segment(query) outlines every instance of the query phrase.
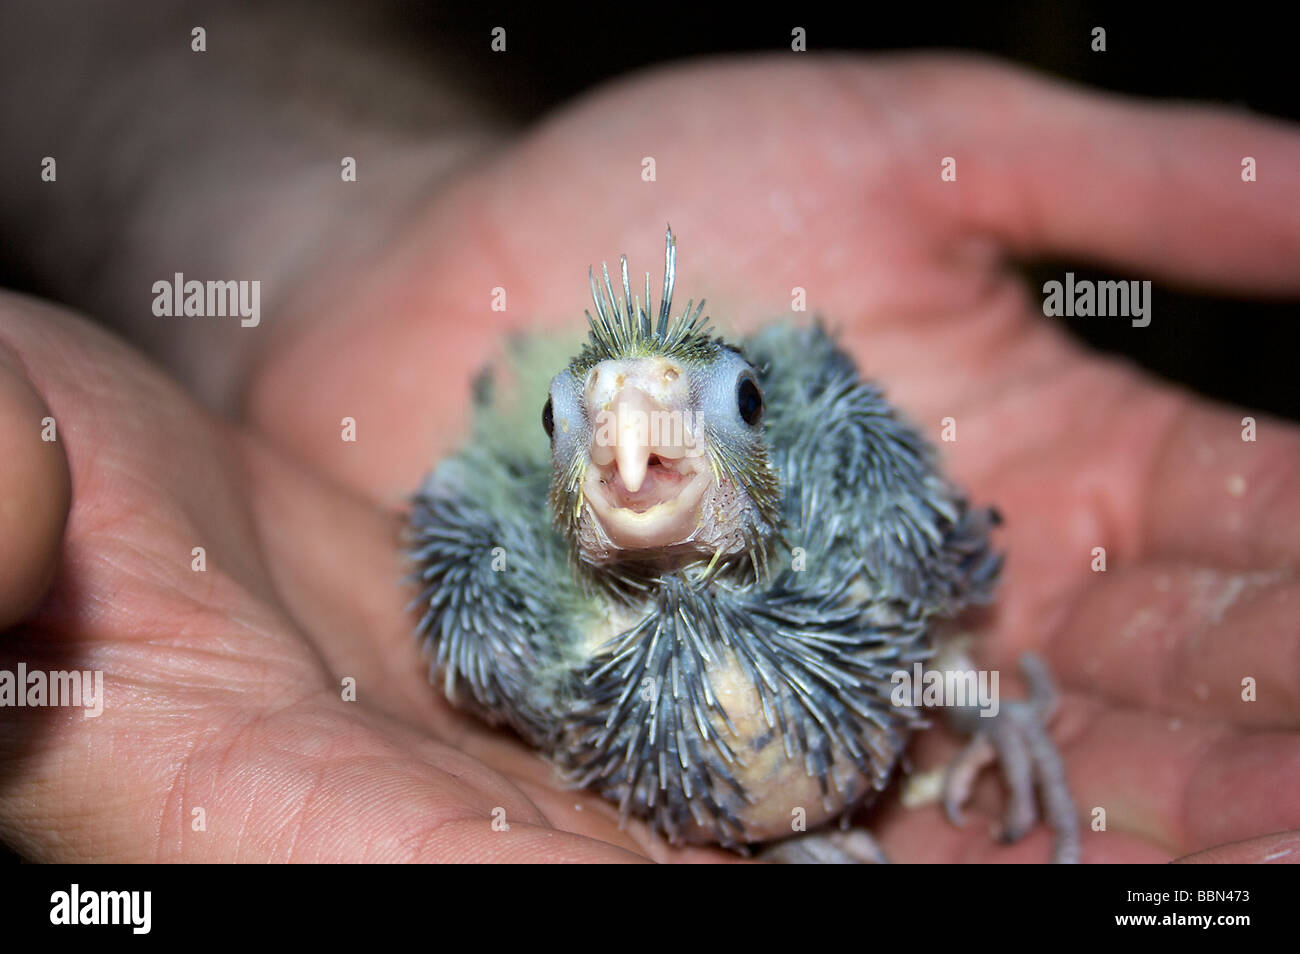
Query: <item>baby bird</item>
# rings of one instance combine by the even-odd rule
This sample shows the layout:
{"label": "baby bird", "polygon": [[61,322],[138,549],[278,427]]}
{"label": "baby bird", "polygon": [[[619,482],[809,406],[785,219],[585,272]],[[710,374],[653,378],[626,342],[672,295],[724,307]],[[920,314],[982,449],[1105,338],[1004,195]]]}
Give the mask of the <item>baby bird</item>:
{"label": "baby bird", "polygon": [[[712,334],[701,303],[672,316],[677,246],[668,230],[662,298],[654,315],[647,273],[643,300],[633,297],[623,257],[620,299],[605,267],[600,281],[589,271],[594,307],[586,343],[549,382],[539,426],[527,399],[545,359],[540,338],[514,342],[514,401],[486,375],[477,384],[475,428],[466,448],[434,469],[413,502],[410,553],[416,567],[418,626],[447,697],[492,722],[506,724],[553,759],[569,785],[597,790],[677,844],[711,842],[739,851],[809,831],[772,852],[777,859],[865,860],[876,853],[859,838],[811,830],[849,814],[889,784],[912,732],[926,724],[924,710],[891,698],[897,678],[935,655],[939,621],[990,598],[1002,561],[989,545],[996,512],[972,507],[939,472],[931,451],[821,327],[773,326],[735,346]],[[975,772],[993,751],[1015,767],[1007,834],[1016,837],[1036,821],[1034,782],[1040,782],[1062,861],[1078,853],[1073,811],[1055,750],[1042,727],[1052,708],[1046,670],[1034,667],[1036,704],[1006,705],[998,719],[966,718],[977,738],[948,773],[946,804],[954,819]]]}

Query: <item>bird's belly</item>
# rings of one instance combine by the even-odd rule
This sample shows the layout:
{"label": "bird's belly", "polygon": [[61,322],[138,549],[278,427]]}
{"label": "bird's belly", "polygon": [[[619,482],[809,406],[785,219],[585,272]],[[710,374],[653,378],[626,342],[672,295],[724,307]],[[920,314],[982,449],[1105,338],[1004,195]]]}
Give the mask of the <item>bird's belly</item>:
{"label": "bird's belly", "polygon": [[[635,814],[642,815],[675,842],[720,843],[735,846],[789,837],[837,818],[860,803],[867,792],[888,777],[899,744],[883,727],[861,726],[867,735],[856,737],[857,759],[818,721],[817,708],[843,732],[848,723],[818,687],[808,687],[809,698],[800,702],[786,679],[756,688],[754,666],[741,663],[731,645],[712,643],[705,649],[680,641],[670,653],[678,659],[653,671],[619,668],[612,660],[637,655],[627,642],[647,614],[647,607],[605,607],[584,631],[572,660],[575,672],[586,674],[575,682],[574,710],[582,717],[559,733],[555,755],[572,782],[591,785]],[[861,769],[863,751],[881,755],[874,778]],[[652,635],[641,632],[630,639],[649,640]],[[727,815],[725,823],[717,819],[719,809]],[[641,706],[627,701],[638,696]]]}
{"label": "bird's belly", "polygon": [[[735,778],[745,789],[751,801],[738,813],[752,842],[783,838],[834,819],[856,803],[869,787],[869,780],[854,768],[846,753],[837,751],[831,770],[834,779],[823,794],[821,780],[808,769],[796,739],[786,739],[778,725],[769,725],[756,686],[729,650],[725,652],[719,666],[709,668],[709,681],[730,722],[730,729],[720,717],[713,720],[714,729],[727,740],[742,763],[734,769]],[[711,840],[705,831],[701,840]]]}
{"label": "bird's belly", "polygon": [[[839,817],[860,800],[872,783],[857,769],[846,751],[833,747],[825,792],[821,778],[807,763],[797,732],[787,739],[774,712],[770,723],[754,680],[729,647],[714,646],[715,661],[703,671],[720,711],[709,715],[710,728],[735,757],[728,767],[731,778],[744,790],[742,799],[717,791],[744,830],[742,842],[757,842],[784,838]],[[599,622],[588,630],[579,654],[588,661],[608,648],[608,641],[633,628],[644,613],[644,608],[607,608]],[[709,824],[696,824],[685,817],[673,840],[703,843],[719,841],[718,829]],[[787,718],[807,717],[798,706],[786,705]],[[606,793],[617,800],[621,792],[617,787]]]}

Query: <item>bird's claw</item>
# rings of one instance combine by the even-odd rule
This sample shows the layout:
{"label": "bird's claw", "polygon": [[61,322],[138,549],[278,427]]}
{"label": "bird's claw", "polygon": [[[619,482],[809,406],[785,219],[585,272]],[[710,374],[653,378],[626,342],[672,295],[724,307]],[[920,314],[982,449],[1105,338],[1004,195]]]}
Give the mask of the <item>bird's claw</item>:
{"label": "bird's claw", "polygon": [[1077,863],[1080,857],[1080,837],[1076,809],[1067,785],[1063,761],[1046,728],[1056,709],[1058,698],[1055,686],[1042,659],[1028,652],[1021,657],[1021,668],[1030,689],[1029,699],[1002,704],[997,715],[984,718],[972,710],[951,710],[950,720],[958,730],[971,735],[970,741],[947,767],[943,784],[943,805],[952,824],[963,825],[962,808],[967,801],[979,771],[995,762],[999,765],[1009,793],[1000,834],[1001,840],[1014,843],[1038,822],[1040,799],[1043,817],[1054,833],[1053,863]]}

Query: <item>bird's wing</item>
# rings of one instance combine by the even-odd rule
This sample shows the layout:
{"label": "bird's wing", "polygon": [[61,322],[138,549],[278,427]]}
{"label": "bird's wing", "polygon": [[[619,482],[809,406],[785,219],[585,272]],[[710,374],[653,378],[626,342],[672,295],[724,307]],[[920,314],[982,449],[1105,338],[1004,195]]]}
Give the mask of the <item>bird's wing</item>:
{"label": "bird's wing", "polygon": [[860,380],[857,367],[818,323],[810,327],[773,326],[745,341],[745,353],[759,370],[768,410],[766,426],[774,464],[780,472],[790,546],[803,546],[808,560],[837,562],[860,559],[871,595],[910,602],[926,615],[954,613],[968,602],[987,600],[1000,567],[1000,558],[989,547],[988,534],[998,517],[991,511],[969,507],[963,495],[940,474],[932,448],[910,424],[900,418],[876,386]]}
{"label": "bird's wing", "polygon": [[413,608],[421,614],[418,631],[431,652],[434,674],[441,677],[448,695],[459,703],[471,702],[490,722],[504,720],[537,745],[553,734],[557,717],[567,705],[573,663],[570,657],[582,638],[582,621],[590,612],[590,602],[573,579],[564,542],[553,528],[546,500],[550,469],[549,452],[539,417],[547,392],[537,369],[551,367],[534,352],[542,346],[535,338],[514,341],[504,388],[485,374],[476,385],[476,411],[473,431],[463,450],[435,468],[412,503],[408,548],[419,593]]}

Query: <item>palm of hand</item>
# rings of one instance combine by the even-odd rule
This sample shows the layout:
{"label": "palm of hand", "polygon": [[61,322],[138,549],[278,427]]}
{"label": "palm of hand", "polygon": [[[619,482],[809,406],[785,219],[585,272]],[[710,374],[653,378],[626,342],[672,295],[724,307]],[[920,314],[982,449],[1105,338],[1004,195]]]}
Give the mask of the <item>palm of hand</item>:
{"label": "palm of hand", "polygon": [[[1275,663],[1296,633],[1286,611],[1300,494],[1284,468],[1300,443],[1278,423],[1255,445],[1240,441],[1240,414],[1211,408],[1068,345],[997,261],[1004,249],[1087,252],[1159,271],[1285,287],[1280,258],[1208,244],[1186,231],[1191,212],[1172,186],[1073,157],[1068,139],[1102,127],[1136,147],[1148,142],[1121,113],[994,71],[921,62],[877,67],[724,67],[709,78],[683,72],[627,85],[565,114],[489,166],[447,190],[383,259],[298,305],[313,316],[308,333],[273,344],[249,393],[249,419],[271,442],[204,417],[130,355],[79,325],[61,326],[63,363],[10,336],[65,429],[76,491],[63,573],[34,625],[6,651],[68,658],[108,673],[114,718],[46,726],[54,744],[17,754],[50,778],[86,765],[117,826],[101,853],[141,857],[616,857],[618,847],[660,857],[716,857],[712,852],[671,852],[636,824],[620,833],[613,809],[593,797],[554,791],[544,762],[439,702],[411,649],[392,522],[369,505],[411,490],[431,460],[458,440],[448,409],[463,410],[469,379],[516,315],[579,315],[581,263],[625,247],[633,265],[653,263],[664,220],[680,234],[679,290],[708,296],[719,319],[755,324],[801,285],[815,310],[837,324],[862,365],[933,439],[944,416],[956,420],[958,442],[944,446],[950,471],[978,502],[996,502],[1007,515],[1008,572],[980,659],[1006,671],[1024,648],[1044,654],[1067,693],[1057,731],[1079,806],[1106,808],[1108,832],[1084,837],[1085,860],[1150,860],[1295,826],[1300,810],[1277,795],[1296,760],[1295,695]],[[1011,849],[995,846],[983,826],[952,830],[934,808],[905,812],[890,801],[872,819],[887,852],[898,860],[1047,856],[1044,832]],[[576,213],[631,225],[598,242],[566,223]],[[1268,202],[1229,211],[1257,227],[1272,223]],[[1280,133],[1252,130],[1255,150],[1294,148]],[[939,182],[939,160],[955,153],[963,187]],[[487,312],[493,286],[509,289],[509,311]],[[1240,702],[1241,677],[1258,679],[1261,702]],[[342,444],[338,421],[358,420],[359,444]],[[207,547],[208,572],[191,572],[191,547]],[[1245,134],[1247,123],[1217,119],[1222,139]],[[1115,203],[1100,209],[1088,186],[1102,180]],[[938,735],[917,752],[924,765],[946,746]],[[359,702],[339,699],[343,676],[355,676]],[[656,183],[639,180],[644,155],[656,157]],[[1108,572],[1091,571],[1095,546],[1107,548]],[[193,832],[193,807],[205,807],[208,832]],[[1062,140],[1048,149],[1031,136],[1046,127]],[[290,449],[305,465],[287,463],[271,444]],[[1140,230],[1130,204],[1145,198]],[[491,828],[498,807],[511,830]]]}

